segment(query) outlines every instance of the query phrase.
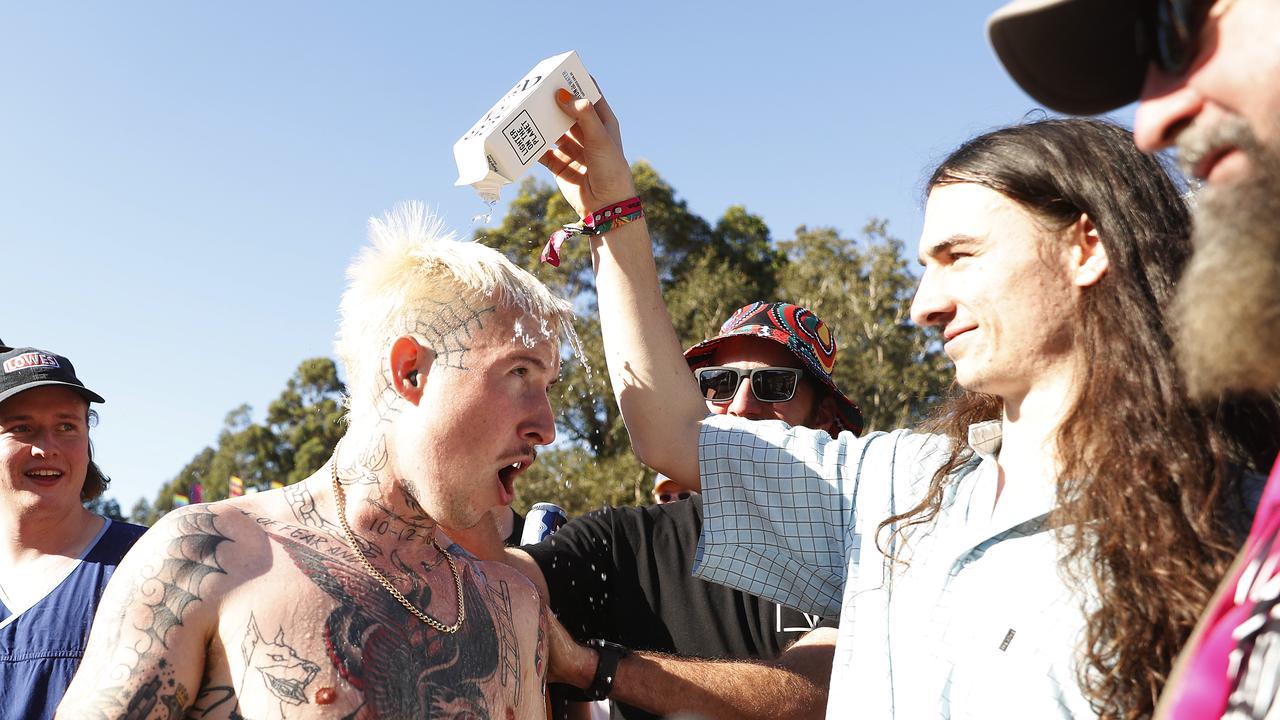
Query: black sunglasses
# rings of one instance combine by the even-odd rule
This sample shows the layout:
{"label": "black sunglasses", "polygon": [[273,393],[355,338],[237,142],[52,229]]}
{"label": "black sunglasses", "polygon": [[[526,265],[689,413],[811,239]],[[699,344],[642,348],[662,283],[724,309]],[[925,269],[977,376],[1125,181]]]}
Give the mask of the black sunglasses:
{"label": "black sunglasses", "polygon": [[692,495],[692,491],[682,491],[678,493],[659,493],[658,498],[660,503],[669,503],[678,500],[684,500],[689,499]]}
{"label": "black sunglasses", "polygon": [[1138,19],[1139,49],[1153,63],[1164,72],[1171,75],[1180,75],[1189,67],[1199,51],[1199,36],[1214,0],[1149,0],[1141,6]]}
{"label": "black sunglasses", "polygon": [[744,376],[750,378],[751,390],[760,402],[775,403],[789,401],[794,395],[798,381],[803,371],[797,368],[775,367],[764,367],[745,369],[730,367],[704,367],[697,370],[696,375],[703,398],[714,403],[723,403],[731,401],[736,393]]}

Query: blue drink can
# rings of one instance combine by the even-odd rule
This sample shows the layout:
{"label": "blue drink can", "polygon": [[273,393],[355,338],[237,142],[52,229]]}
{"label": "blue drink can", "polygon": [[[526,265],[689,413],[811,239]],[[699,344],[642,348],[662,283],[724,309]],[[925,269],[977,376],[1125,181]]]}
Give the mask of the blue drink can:
{"label": "blue drink can", "polygon": [[564,510],[556,504],[544,502],[540,502],[533,505],[527,515],[521,536],[520,545],[530,545],[540,542],[556,532],[567,522],[567,516]]}

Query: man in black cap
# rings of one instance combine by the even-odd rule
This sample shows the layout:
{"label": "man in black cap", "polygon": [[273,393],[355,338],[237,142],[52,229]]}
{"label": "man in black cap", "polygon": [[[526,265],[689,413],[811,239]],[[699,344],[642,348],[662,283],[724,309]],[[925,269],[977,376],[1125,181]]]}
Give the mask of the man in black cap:
{"label": "man in black cap", "polygon": [[120,559],[146,528],[106,519],[88,511],[82,503],[100,496],[109,481],[92,460],[88,429],[95,415],[89,408],[90,402],[103,403],[103,398],[83,385],[67,357],[34,348],[11,348],[0,343],[0,688],[0,718],[51,718],[84,652],[90,623],[103,590]]}
{"label": "man in black cap", "polygon": [[[1196,248],[1171,309],[1179,334],[1179,357],[1192,393],[1209,400],[1229,392],[1274,393],[1280,386],[1280,143],[1280,4],[1272,0],[1155,0],[1148,2],[1105,0],[1015,0],[995,13],[988,24],[990,39],[1010,75],[1034,98],[1057,111],[1081,114],[1101,113],[1138,100],[1134,140],[1149,153],[1175,146],[1184,172],[1197,181],[1193,239]],[[1276,699],[1280,670],[1280,622],[1274,619],[1280,596],[1276,581],[1280,555],[1280,461],[1261,500],[1248,541],[1185,650],[1158,709],[1163,717],[1273,717],[1280,707]]]}

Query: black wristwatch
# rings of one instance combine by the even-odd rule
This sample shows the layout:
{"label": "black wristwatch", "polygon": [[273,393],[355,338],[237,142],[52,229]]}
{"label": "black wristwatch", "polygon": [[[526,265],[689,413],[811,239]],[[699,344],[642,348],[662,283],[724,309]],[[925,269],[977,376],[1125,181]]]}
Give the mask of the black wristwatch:
{"label": "black wristwatch", "polygon": [[631,654],[631,650],[623,646],[601,639],[587,639],[586,646],[596,649],[598,656],[598,664],[591,684],[581,692],[589,700],[595,701],[607,699],[610,694],[617,667],[621,659]]}

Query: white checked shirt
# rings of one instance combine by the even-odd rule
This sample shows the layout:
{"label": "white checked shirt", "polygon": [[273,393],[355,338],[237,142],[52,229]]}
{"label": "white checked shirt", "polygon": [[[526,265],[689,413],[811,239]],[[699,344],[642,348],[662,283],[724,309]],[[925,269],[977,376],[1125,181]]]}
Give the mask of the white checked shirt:
{"label": "white checked shirt", "polygon": [[827,717],[933,719],[1051,718],[1095,716],[1078,687],[1079,652],[1087,603],[1097,602],[1091,585],[1066,580],[1059,568],[1059,545],[1044,521],[1056,498],[1052,480],[1009,478],[994,514],[1000,422],[972,425],[969,438],[976,458],[955,471],[936,521],[912,532],[903,553],[910,565],[890,566],[873,539],[879,521],[913,507],[923,496],[934,471],[947,459],[946,438],[900,431],[856,438],[848,432],[833,440],[825,432],[717,415],[706,420],[700,435],[700,460],[705,516],[694,575],[815,614],[842,612]]}

